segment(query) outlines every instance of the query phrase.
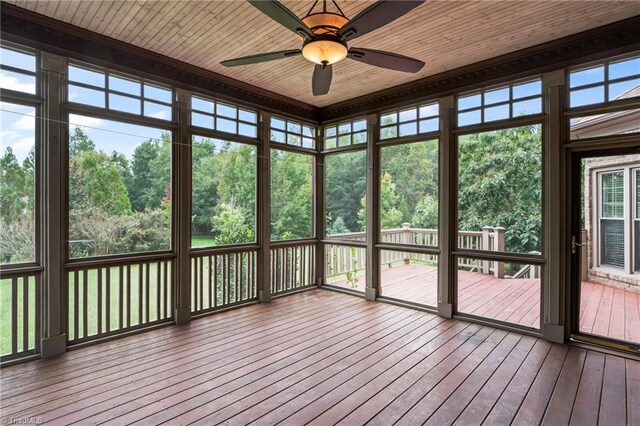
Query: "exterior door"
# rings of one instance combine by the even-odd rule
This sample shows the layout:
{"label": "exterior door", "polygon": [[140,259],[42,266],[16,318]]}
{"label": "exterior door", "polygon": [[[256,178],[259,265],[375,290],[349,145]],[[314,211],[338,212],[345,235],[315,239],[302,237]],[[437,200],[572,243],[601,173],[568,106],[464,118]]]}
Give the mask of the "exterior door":
{"label": "exterior door", "polygon": [[572,319],[572,338],[632,351],[640,351],[640,153],[625,151],[608,150],[604,152],[586,152],[572,154],[572,224],[571,247],[572,271],[571,303]]}

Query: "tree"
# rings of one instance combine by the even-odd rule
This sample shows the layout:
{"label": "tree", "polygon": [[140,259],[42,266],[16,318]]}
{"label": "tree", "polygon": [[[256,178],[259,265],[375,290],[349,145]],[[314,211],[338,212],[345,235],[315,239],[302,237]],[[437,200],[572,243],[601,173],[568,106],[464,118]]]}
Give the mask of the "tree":
{"label": "tree", "polygon": [[361,202],[366,193],[366,150],[346,153],[333,154],[325,156],[325,187],[327,222],[327,229],[334,229],[334,221],[341,217],[347,232],[354,232],[363,231],[364,227],[358,218],[358,213],[361,208]]}
{"label": "tree", "polygon": [[26,179],[24,171],[18,161],[11,147],[7,147],[4,154],[0,159],[0,216],[5,225],[15,222],[24,212],[27,205],[26,198],[29,193],[25,188]]}
{"label": "tree", "polygon": [[215,245],[224,245],[248,243],[255,241],[255,236],[253,224],[247,222],[247,216],[246,212],[232,202],[219,204],[216,208],[216,214],[211,218],[212,230],[215,234]]}
{"label": "tree", "polygon": [[271,238],[275,240],[304,238],[312,235],[311,222],[312,218],[311,205],[312,194],[311,181],[312,172],[311,167],[311,157],[306,155],[273,149],[271,155]]}
{"label": "tree", "polygon": [[434,229],[438,229],[438,197],[434,194],[426,194],[418,203],[410,222],[413,228]]}
{"label": "tree", "polygon": [[542,172],[541,137],[539,126],[528,126],[470,135],[461,139],[459,145],[459,230],[480,230],[484,225],[506,227],[505,238],[506,251],[525,252],[540,249]]}
{"label": "tree", "polygon": [[131,162],[131,178],[127,185],[133,210],[138,211],[160,208],[163,199],[171,197],[170,191],[171,163],[171,135],[163,132],[160,139],[148,139],[136,147]]}
{"label": "tree", "polygon": [[[401,224],[403,221],[403,215],[399,208],[400,204],[400,199],[396,192],[396,185],[389,173],[385,173],[381,176],[380,191],[381,229],[389,229],[400,228]],[[366,223],[366,196],[361,199],[362,207],[358,213],[358,216],[361,226],[364,227]]]}

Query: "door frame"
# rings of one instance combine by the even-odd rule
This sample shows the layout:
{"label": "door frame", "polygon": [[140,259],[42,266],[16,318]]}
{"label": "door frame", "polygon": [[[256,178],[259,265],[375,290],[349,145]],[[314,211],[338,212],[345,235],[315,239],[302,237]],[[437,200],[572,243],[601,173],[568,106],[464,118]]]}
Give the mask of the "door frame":
{"label": "door frame", "polygon": [[[583,203],[581,185],[582,181],[581,162],[585,158],[602,157],[635,154],[640,154],[640,146],[618,145],[605,148],[600,144],[595,145],[587,144],[581,147],[579,143],[575,143],[568,147],[568,177],[567,181],[568,207],[567,213],[569,226],[567,240],[570,246],[573,235],[578,239],[581,234],[581,207]],[[632,353],[637,355],[640,351],[640,342],[634,343],[607,337],[584,333],[579,331],[581,274],[581,250],[586,248],[578,246],[575,254],[571,253],[571,247],[568,246],[569,258],[568,270],[570,279],[568,289],[567,308],[569,324],[569,336],[572,341],[587,343]]]}

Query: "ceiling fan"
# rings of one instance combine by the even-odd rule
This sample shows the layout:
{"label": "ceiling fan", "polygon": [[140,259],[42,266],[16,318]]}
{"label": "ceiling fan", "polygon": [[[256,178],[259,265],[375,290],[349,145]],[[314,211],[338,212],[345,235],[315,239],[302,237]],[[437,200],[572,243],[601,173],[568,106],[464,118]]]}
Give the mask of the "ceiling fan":
{"label": "ceiling fan", "polygon": [[388,69],[412,73],[418,72],[425,64],[421,61],[393,53],[370,49],[348,47],[347,42],[375,30],[388,24],[422,4],[425,0],[400,1],[396,0],[379,0],[366,8],[352,19],[348,19],[341,10],[335,0],[331,0],[337,11],[333,12],[327,11],[327,0],[322,0],[322,11],[313,12],[320,0],[315,1],[307,14],[301,19],[276,0],[247,0],[255,7],[269,17],[303,38],[302,49],[280,51],[254,55],[222,61],[223,66],[231,67],[264,62],[296,56],[301,54],[308,60],[316,64],[313,72],[312,83],[313,96],[328,94],[332,78],[332,65],[348,57],[357,61]]}

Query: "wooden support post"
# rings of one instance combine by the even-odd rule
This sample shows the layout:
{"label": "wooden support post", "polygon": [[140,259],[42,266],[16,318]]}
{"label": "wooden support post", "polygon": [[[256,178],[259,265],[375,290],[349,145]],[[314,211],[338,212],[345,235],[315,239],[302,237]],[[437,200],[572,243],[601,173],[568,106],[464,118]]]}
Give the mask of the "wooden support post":
{"label": "wooden support post", "polygon": [[[411,224],[406,222],[401,224],[401,240],[402,244],[412,244]],[[411,253],[407,252],[403,252],[403,259],[405,264],[409,264],[411,257]]]}
{"label": "wooden support post", "polygon": [[257,278],[258,294],[259,300],[264,303],[271,301],[270,245],[271,228],[270,199],[270,123],[271,115],[268,113],[262,113],[259,131],[259,137],[262,143],[258,146],[258,166],[257,164],[258,188],[257,200],[258,206],[257,212],[258,230],[258,236],[257,241],[260,246],[257,266],[258,270]]}
{"label": "wooden support post", "polygon": [[315,156],[315,168],[314,185],[315,189],[314,196],[314,211],[315,237],[317,241],[316,245],[315,260],[315,283],[319,288],[325,283],[325,245],[321,242],[324,237],[325,231],[325,199],[324,195],[325,177],[325,156],[321,153],[323,145],[323,139],[324,129],[320,127],[316,136],[316,148],[318,152]]}
{"label": "wooden support post", "polygon": [[562,229],[570,229],[569,223],[565,223],[566,199],[564,195],[564,188],[565,182],[563,174],[564,154],[562,147],[564,136],[564,118],[563,114],[565,94],[565,75],[564,70],[558,70],[543,75],[544,112],[546,116],[544,123],[543,158],[545,177],[543,182],[544,188],[543,214],[544,232],[543,240],[544,244],[543,252],[547,260],[543,273],[542,300],[542,331],[545,339],[556,342],[563,342],[565,337],[569,335],[569,327],[565,327],[568,319],[568,310],[565,311],[565,299],[569,294],[567,275],[563,278],[566,250],[567,245]]}
{"label": "wooden support post", "polygon": [[175,320],[176,324],[185,324],[191,321],[191,262],[190,258],[191,240],[191,145],[189,130],[189,109],[191,97],[191,92],[181,89],[177,89],[177,106],[174,110],[176,115],[178,126],[177,132],[173,136],[178,143],[173,145],[173,182],[174,187],[173,198],[173,223],[175,247],[177,254],[174,276],[176,277]]}
{"label": "wooden support post", "polygon": [[451,319],[453,312],[453,306],[455,298],[457,273],[455,257],[450,253],[456,248],[457,230],[457,222],[454,216],[456,209],[455,189],[457,180],[455,163],[456,148],[455,137],[453,133],[454,121],[454,111],[455,99],[453,95],[439,99],[439,109],[440,113],[439,124],[441,132],[439,143],[439,238],[440,255],[438,257],[438,314]]}
{"label": "wooden support post", "polygon": [[[482,251],[491,251],[491,243],[490,239],[493,228],[490,226],[483,226],[482,229]],[[490,269],[491,261],[487,260],[482,260],[482,274],[490,274]]]}
{"label": "wooden support post", "polygon": [[377,114],[370,114],[367,116],[368,132],[367,159],[366,226],[367,256],[366,259],[366,280],[365,297],[369,300],[375,300],[380,291],[380,270],[379,253],[377,247],[380,231],[379,195],[380,191],[379,162],[379,150],[377,144],[379,139],[378,126],[377,122],[378,118]]}
{"label": "wooden support post", "polygon": [[[504,238],[506,229],[503,227],[494,227],[494,238],[493,251],[504,252],[505,248]],[[494,261],[494,276],[497,278],[504,278],[504,262]]]}
{"label": "wooden support post", "polygon": [[44,103],[41,110],[42,118],[38,123],[41,137],[37,146],[38,151],[40,195],[39,206],[41,245],[41,258],[44,271],[42,282],[42,320],[41,357],[46,358],[53,357],[66,351],[67,336],[66,334],[67,302],[65,286],[67,282],[63,266],[66,258],[67,249],[65,241],[67,232],[66,213],[66,163],[68,126],[62,109],[66,96],[66,82],[67,64],[65,58],[55,55],[43,52],[41,58],[43,71],[41,81],[41,88],[44,99]]}

